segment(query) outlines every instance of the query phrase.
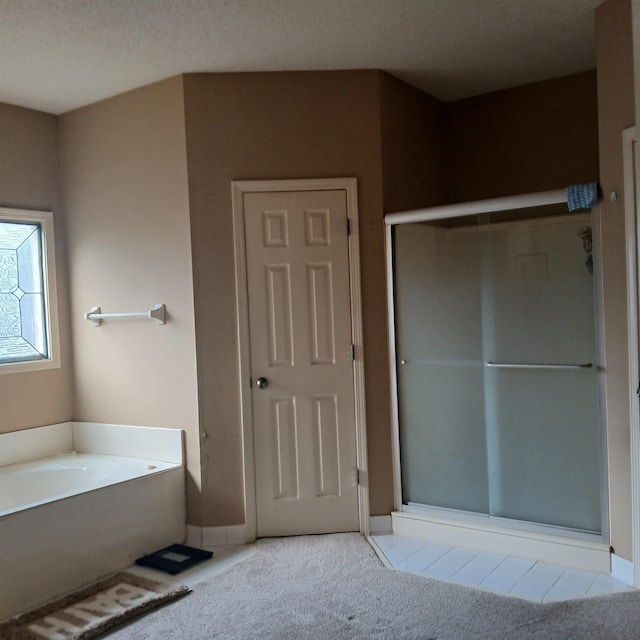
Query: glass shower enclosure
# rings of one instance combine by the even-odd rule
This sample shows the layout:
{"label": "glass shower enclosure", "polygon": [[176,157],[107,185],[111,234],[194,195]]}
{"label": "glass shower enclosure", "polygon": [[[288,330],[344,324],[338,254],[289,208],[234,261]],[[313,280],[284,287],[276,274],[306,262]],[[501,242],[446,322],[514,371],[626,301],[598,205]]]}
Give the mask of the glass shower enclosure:
{"label": "glass shower enclosure", "polygon": [[601,441],[599,419],[591,212],[568,213],[566,204],[553,204],[446,218],[446,208],[433,219],[387,221],[390,250],[389,273],[392,302],[390,311],[397,432],[397,460],[402,508],[428,506],[595,533],[601,532]]}

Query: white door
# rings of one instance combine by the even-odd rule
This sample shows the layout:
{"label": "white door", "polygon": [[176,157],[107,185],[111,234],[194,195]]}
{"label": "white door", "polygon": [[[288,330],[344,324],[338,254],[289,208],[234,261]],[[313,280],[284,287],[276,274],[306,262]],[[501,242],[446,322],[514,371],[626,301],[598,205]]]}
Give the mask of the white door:
{"label": "white door", "polygon": [[259,537],[359,530],[356,464],[356,438],[351,331],[346,191],[337,190],[244,193],[243,200],[247,269],[256,490],[257,533]]}

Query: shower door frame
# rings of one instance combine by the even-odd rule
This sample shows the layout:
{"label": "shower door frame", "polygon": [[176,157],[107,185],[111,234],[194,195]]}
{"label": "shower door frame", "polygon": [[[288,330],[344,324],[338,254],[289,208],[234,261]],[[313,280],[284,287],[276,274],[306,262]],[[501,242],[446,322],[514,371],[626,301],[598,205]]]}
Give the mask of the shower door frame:
{"label": "shower door frame", "polygon": [[639,297],[640,287],[640,228],[638,200],[639,196],[637,186],[640,173],[640,160],[637,142],[637,127],[633,126],[624,130],[622,136],[623,154],[626,252],[627,262],[627,303],[629,370],[630,447],[631,457],[631,504],[632,526],[632,585],[640,589],[640,503],[640,454],[638,450],[640,446],[640,406],[638,389],[640,391],[640,327],[639,323],[640,303]]}
{"label": "shower door frame", "polygon": [[[400,434],[395,314],[393,227],[401,224],[432,221],[551,205],[567,203],[566,189],[548,191],[469,202],[386,214],[384,219],[385,225],[386,274],[387,278],[390,384],[392,428],[393,432],[392,440],[394,495],[394,510],[400,512],[406,511],[402,498]],[[602,532],[601,541],[609,543],[608,475],[606,461],[606,430],[604,426],[602,368],[598,365],[598,420],[600,431],[600,491]],[[594,287],[597,361],[602,363],[601,316],[601,272],[599,261],[599,238],[598,225],[593,223],[594,267]],[[500,521],[517,528],[523,527],[547,531],[559,530],[563,528],[531,523],[524,523],[491,516],[492,521]],[[482,514],[468,514],[471,519],[489,517]],[[442,510],[441,508],[425,505],[425,509]],[[592,209],[592,215],[597,215],[597,206]]]}

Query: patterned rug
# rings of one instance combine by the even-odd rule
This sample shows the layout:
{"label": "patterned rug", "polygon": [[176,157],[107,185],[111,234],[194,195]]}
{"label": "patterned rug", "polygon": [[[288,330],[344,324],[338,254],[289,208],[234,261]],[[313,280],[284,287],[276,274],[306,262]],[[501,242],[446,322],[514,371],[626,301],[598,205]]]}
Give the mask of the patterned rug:
{"label": "patterned rug", "polygon": [[184,586],[175,587],[150,580],[128,573],[120,573],[111,577],[26,613],[11,619],[0,626],[0,639],[7,640],[88,640],[132,618],[188,593],[191,590]]}

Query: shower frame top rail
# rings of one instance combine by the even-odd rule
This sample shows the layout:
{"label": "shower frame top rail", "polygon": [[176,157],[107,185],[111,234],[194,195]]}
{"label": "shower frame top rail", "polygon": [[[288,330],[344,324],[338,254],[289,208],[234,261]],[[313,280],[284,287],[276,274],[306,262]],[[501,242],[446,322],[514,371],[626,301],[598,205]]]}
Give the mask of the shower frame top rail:
{"label": "shower frame top rail", "polygon": [[386,214],[384,218],[386,225],[392,225],[475,215],[503,211],[556,204],[567,203],[566,189],[555,190],[475,201]]}

